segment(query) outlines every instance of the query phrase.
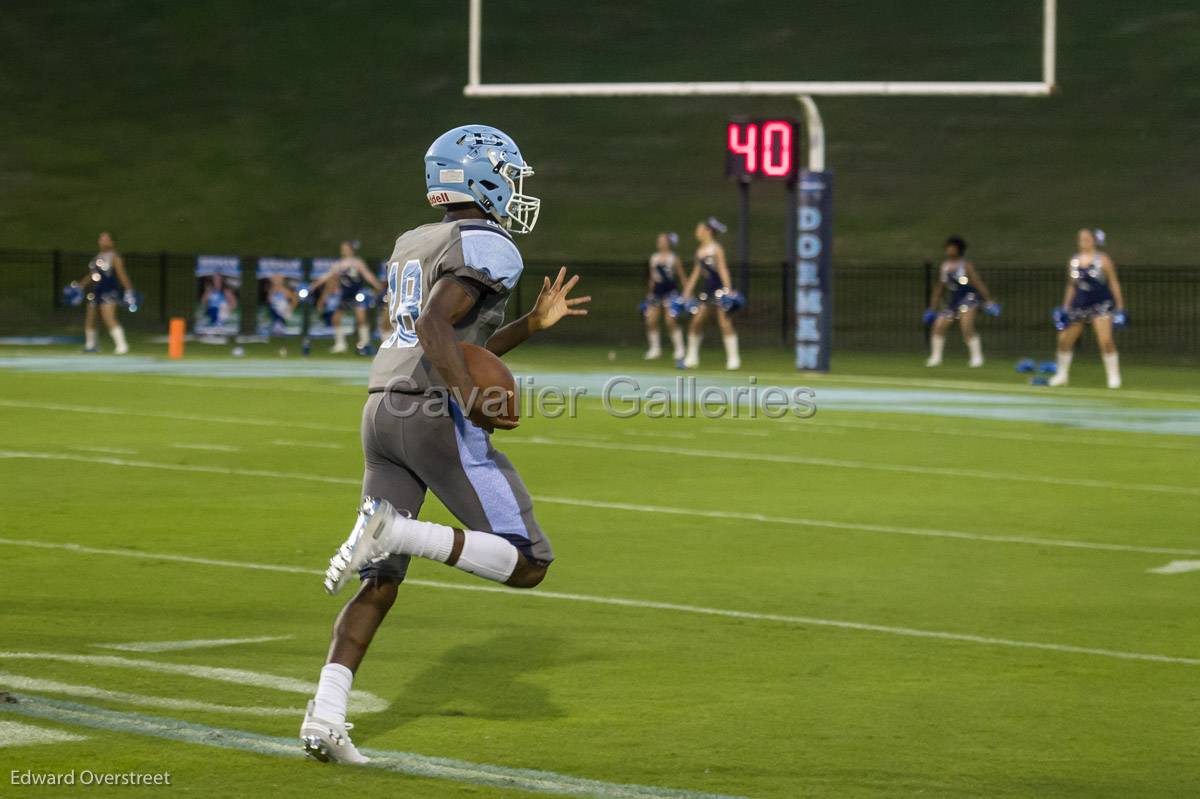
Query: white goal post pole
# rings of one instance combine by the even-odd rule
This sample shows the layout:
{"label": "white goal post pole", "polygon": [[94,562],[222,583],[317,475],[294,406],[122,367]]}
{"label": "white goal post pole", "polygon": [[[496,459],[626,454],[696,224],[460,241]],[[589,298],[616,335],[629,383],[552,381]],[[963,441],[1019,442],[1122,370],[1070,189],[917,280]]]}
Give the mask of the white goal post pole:
{"label": "white goal post pole", "polygon": [[1057,90],[1056,64],[1056,40],[1057,0],[1044,0],[1043,17],[1043,68],[1042,80],[1046,87],[1048,94]]}
{"label": "white goal post pole", "polygon": [[481,54],[482,0],[470,0],[469,9],[469,33],[468,88],[478,87],[481,81]]}
{"label": "white goal post pole", "polygon": [[801,95],[796,98],[803,108],[805,127],[808,143],[807,169],[814,171],[825,171],[826,167],[825,148],[825,135],[822,117],[816,104],[811,96]]}

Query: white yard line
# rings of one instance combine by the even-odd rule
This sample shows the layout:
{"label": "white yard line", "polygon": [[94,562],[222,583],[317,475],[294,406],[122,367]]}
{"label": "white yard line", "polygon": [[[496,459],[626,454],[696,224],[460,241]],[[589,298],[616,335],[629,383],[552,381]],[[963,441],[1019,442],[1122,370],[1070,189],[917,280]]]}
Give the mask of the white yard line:
{"label": "white yard line", "polygon": [[86,740],[86,736],[55,729],[43,728],[11,721],[0,721],[0,748],[80,741]]}
{"label": "white yard line", "polygon": [[[899,535],[1104,551],[1118,551],[1151,554],[1186,555],[1200,555],[1200,549],[1150,546],[1135,544],[1083,541],[1034,536],[1014,536],[925,528],[871,524],[733,511],[710,510],[542,495],[534,495],[533,499],[538,502],[591,508],[721,519]],[[38,460],[59,460],[103,464],[168,471],[269,478],[329,484],[359,486],[362,482],[355,478],[329,476],[304,473],[192,464],[175,464],[50,452],[36,453],[0,450],[0,458],[28,458]]]}
{"label": "white yard line", "polygon": [[331,450],[343,449],[342,445],[334,443],[322,442],[311,442],[277,439],[270,442],[273,446],[308,448]]}
{"label": "white yard line", "polygon": [[286,635],[284,636],[265,636],[245,638],[203,639],[160,641],[148,641],[106,644],[98,644],[92,645],[100,648],[121,651],[148,653],[222,647],[237,645],[290,640],[294,636]]}
{"label": "white yard line", "polygon": [[1165,565],[1147,570],[1148,573],[1161,574],[1177,574],[1200,571],[1200,560],[1175,560]]}
{"label": "white yard line", "polygon": [[8,690],[55,694],[131,704],[144,707],[181,712],[202,712],[265,717],[284,717],[297,715],[296,709],[285,707],[238,706],[194,700],[154,696],[37,678],[0,671],[0,685]]}
{"label": "white yard line", "polygon": [[[38,652],[0,651],[0,661],[63,662],[98,668],[128,669],[183,676],[310,696],[318,689],[316,683],[272,674],[241,669],[163,662],[109,655],[86,655]],[[389,702],[367,691],[353,689],[350,693],[350,704],[359,713],[375,713],[387,709]],[[79,690],[98,692],[117,697],[119,693],[91,687],[68,685],[61,689],[45,688],[31,688],[27,690],[69,693],[76,690],[75,695],[100,696],[100,693],[78,693]],[[273,715],[279,708],[256,709],[259,715]],[[8,681],[14,675],[0,674],[0,685],[12,684]],[[205,709],[161,704],[160,707],[180,709]],[[156,697],[140,697],[136,699],[120,699],[133,703]],[[222,712],[247,712],[228,708],[222,705]],[[208,703],[191,703],[203,706]],[[178,700],[162,700],[173,703]]]}
{"label": "white yard line", "polygon": [[114,455],[133,455],[137,454],[137,450],[131,449],[96,446],[72,446],[70,449],[83,452],[98,453]]}
{"label": "white yard line", "polygon": [[1003,481],[1027,482],[1051,485],[1096,488],[1115,491],[1137,491],[1200,496],[1200,487],[1145,483],[1130,483],[1082,478],[1056,477],[960,468],[877,463],[855,460],[808,457],[788,454],[754,453],[637,444],[633,442],[605,442],[573,438],[556,438],[536,435],[507,437],[504,443],[508,445],[543,445],[574,447],[665,455],[677,455],[749,462],[775,463],[909,474],[916,474]]}
{"label": "white yard line", "polygon": [[226,453],[239,452],[240,448],[234,445],[212,444],[184,443],[170,443],[169,447],[177,449],[204,451],[210,451]]}
{"label": "white yard line", "polygon": [[834,428],[951,436],[966,441],[978,438],[1019,441],[1037,443],[1063,443],[1084,446],[1095,445],[1185,451],[1200,453],[1200,442],[1189,443],[1145,440],[1145,436],[1135,433],[1129,433],[1130,439],[1115,439],[1094,435],[1083,434],[1072,436],[1059,433],[1031,433],[1011,431],[999,431],[976,428],[951,428],[943,426],[929,426],[868,422],[843,422],[821,418],[781,427],[793,432],[830,432],[820,428]]}
{"label": "white yard line", "polygon": [[[364,749],[372,762],[359,768],[375,768],[420,777],[499,788],[506,788],[565,796],[599,799],[739,799],[715,794],[639,785],[604,782],[545,771],[481,764],[405,752]],[[131,734],[220,748],[298,759],[304,756],[298,739],[273,737],[234,729],[213,727],[179,720],[113,710],[76,703],[38,697],[18,696],[15,703],[0,704],[0,711],[126,735]]]}
{"label": "white yard line", "polygon": [[31,402],[0,399],[0,407],[36,410],[61,411],[68,413],[92,413],[100,415],[123,416],[197,422],[221,425],[242,425],[260,427],[274,427],[344,433],[358,433],[357,427],[325,425],[294,421],[243,416],[219,416],[208,414],[190,414],[75,404]]}
{"label": "white yard line", "polygon": [[[1069,644],[1029,641],[957,632],[931,630],[815,617],[734,610],[656,601],[537,590],[525,591],[498,586],[409,579],[408,584],[443,589],[498,594],[530,600],[556,600],[746,620],[773,622],[791,625],[821,627],[916,638],[970,643],[984,646],[1047,651],[1128,660],[1200,666],[1200,658],[1186,657],[1079,646]],[[174,554],[151,553],[24,540],[0,539],[0,544],[93,554],[169,561],[219,567],[318,575],[323,574],[322,570],[291,566],[197,558]],[[52,656],[58,659],[92,658],[97,656]],[[176,664],[155,664],[165,669]],[[0,653],[1,659],[13,653]],[[232,671],[236,670],[213,669],[210,671]]]}

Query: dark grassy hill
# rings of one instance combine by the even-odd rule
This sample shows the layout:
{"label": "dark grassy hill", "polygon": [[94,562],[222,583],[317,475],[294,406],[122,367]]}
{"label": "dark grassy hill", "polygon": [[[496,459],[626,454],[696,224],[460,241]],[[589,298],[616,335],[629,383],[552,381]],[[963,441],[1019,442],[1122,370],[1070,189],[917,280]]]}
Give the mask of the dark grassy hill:
{"label": "dark grassy hill", "polygon": [[[102,226],[116,230],[125,249],[327,253],[341,236],[360,235],[373,253],[384,250],[397,232],[428,217],[419,161],[429,140],[457,121],[489,121],[516,135],[539,172],[534,186],[545,202],[542,223],[524,247],[532,257],[612,259],[643,256],[656,228],[687,230],[704,213],[734,217],[736,192],[721,176],[722,120],[730,113],[787,113],[798,109],[789,99],[467,100],[460,95],[465,76],[466,2],[35,2],[8,0],[0,30],[0,246],[87,247]],[[1076,226],[1104,225],[1118,261],[1189,262],[1200,248],[1200,9],[1190,0],[1137,3],[1066,0],[1060,13],[1060,96],[1048,99],[822,99],[837,184],[837,245],[840,258],[920,259],[952,229],[972,238],[978,259],[1059,261],[1070,248]],[[626,7],[605,3],[488,3],[483,74],[487,80],[786,79],[1037,79],[1040,2],[964,0],[905,4],[873,0],[794,4],[662,1]],[[781,189],[766,186],[755,191],[755,257],[772,261],[782,253]]]}

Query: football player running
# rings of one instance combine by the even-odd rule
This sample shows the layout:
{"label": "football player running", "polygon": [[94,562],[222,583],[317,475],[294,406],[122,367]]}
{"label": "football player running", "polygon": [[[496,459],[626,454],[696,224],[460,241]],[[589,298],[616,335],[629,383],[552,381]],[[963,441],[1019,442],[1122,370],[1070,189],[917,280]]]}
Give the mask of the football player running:
{"label": "football player running", "polygon": [[369,354],[367,350],[370,343],[371,327],[367,318],[367,305],[364,284],[370,284],[378,296],[383,293],[384,286],[371,272],[364,261],[357,254],[356,242],[344,241],[340,245],[340,258],[332,264],[329,271],[310,285],[310,292],[321,288],[319,307],[325,307],[326,302],[337,302],[330,318],[330,325],[334,331],[335,343],[331,350],[332,353],[342,353],[347,351],[345,335],[341,325],[344,310],[350,307],[354,310],[357,334],[356,353]]}
{"label": "football player running", "polygon": [[[981,300],[985,313],[998,317],[1001,307],[991,299],[990,293],[972,262],[965,259],[966,241],[958,236],[951,236],[944,244],[945,259],[940,266],[938,282],[934,286],[923,320],[927,324],[933,324],[930,340],[930,355],[926,362],[927,367],[941,366],[946,333],[955,320],[959,321],[962,335],[969,351],[969,368],[981,368],[984,363],[980,338],[976,331],[976,321]],[[944,295],[946,299],[945,307],[941,305]]]}
{"label": "football player running", "polygon": [[683,364],[685,368],[698,368],[700,347],[703,337],[704,324],[709,315],[709,309],[715,306],[726,355],[726,369],[735,370],[741,366],[737,334],[732,321],[732,313],[738,306],[739,296],[733,288],[724,250],[715,237],[726,231],[727,227],[712,216],[697,224],[694,234],[699,245],[696,251],[693,270],[684,289],[684,301],[690,301],[699,282],[703,277],[703,286],[698,296],[699,302],[690,324],[685,358]]}
{"label": "football player running", "polygon": [[75,284],[81,287],[86,301],[85,322],[85,353],[99,353],[96,325],[97,309],[115,345],[114,353],[118,355],[127,354],[129,350],[124,330],[117,318],[117,305],[123,303],[130,305],[134,294],[132,284],[126,271],[123,259],[115,249],[114,239],[108,231],[100,233],[98,240],[99,251],[89,262],[87,275]]}
{"label": "football player running", "polygon": [[1113,335],[1114,328],[1123,328],[1128,322],[1122,290],[1112,258],[1098,248],[1104,245],[1104,231],[1084,228],[1077,233],[1077,252],[1068,262],[1066,287],[1062,305],[1053,311],[1053,320],[1058,331],[1055,375],[1049,381],[1050,386],[1062,386],[1068,383],[1074,347],[1086,324],[1090,322],[1099,346],[1109,389],[1118,389],[1122,384],[1117,351]]}
{"label": "football player running", "polygon": [[[517,422],[499,415],[487,388],[473,384],[459,342],[477,344],[500,356],[567,316],[585,315],[588,297],[568,297],[579,277],[567,279],[564,267],[553,282],[546,278],[531,311],[504,325],[505,303],[523,271],[523,260],[509,233],[529,233],[536,223],[541,201],[524,193],[524,178],[534,174],[510,136],[490,126],[465,124],[437,137],[424,157],[428,203],[445,211],[441,221],[412,229],[398,238],[388,265],[389,314],[395,328],[374,359],[362,421],[362,442],[365,464],[361,506],[350,535],[330,560],[324,588],[335,594],[357,574],[362,586],[336,618],[332,640],[314,699],[310,701],[299,733],[306,752],[317,760],[347,763],[367,762],[350,739],[345,718],[352,681],[376,630],[392,606],[412,557],[433,560],[511,587],[532,588],[542,581],[554,555],[534,516],[531,498],[510,460],[491,446],[490,431],[515,427]],[[462,524],[462,528],[416,520],[428,489],[432,491]]]}
{"label": "football player running", "polygon": [[683,359],[685,353],[683,334],[670,310],[671,302],[677,297],[686,280],[682,264],[674,249],[678,242],[678,234],[665,232],[658,235],[656,241],[656,251],[650,256],[646,298],[642,304],[648,343],[648,349],[644,357],[648,361],[661,357],[661,337],[658,325],[660,318],[664,319],[673,347],[673,359],[677,362]]}

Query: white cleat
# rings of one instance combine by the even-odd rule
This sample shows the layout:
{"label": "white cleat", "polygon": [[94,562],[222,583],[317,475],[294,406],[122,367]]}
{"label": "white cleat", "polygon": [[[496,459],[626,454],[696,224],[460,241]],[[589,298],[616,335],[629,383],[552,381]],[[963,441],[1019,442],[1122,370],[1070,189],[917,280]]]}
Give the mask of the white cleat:
{"label": "white cleat", "polygon": [[660,358],[662,355],[661,349],[655,348],[651,348],[646,352],[644,356],[644,360],[654,360]]}
{"label": "white cleat", "polygon": [[984,361],[981,357],[980,359],[971,359],[968,364],[969,368],[979,368],[984,365]]}
{"label": "white cleat", "polygon": [[1108,389],[1120,389],[1122,385],[1121,379],[1118,377],[1108,379],[1107,384]]}
{"label": "white cleat", "polygon": [[1065,386],[1068,384],[1068,377],[1066,373],[1059,372],[1052,376],[1046,385],[1054,387]]}
{"label": "white cleat", "polygon": [[378,539],[380,532],[396,517],[396,511],[386,500],[364,496],[354,528],[346,540],[331,558],[324,579],[325,590],[331,595],[339,593],[356,574],[371,561],[387,554],[382,548]]}
{"label": "white cleat", "polygon": [[354,725],[347,723],[339,725],[317,718],[314,714],[315,701],[309,700],[300,732],[300,738],[307,756],[321,762],[353,764],[367,764],[371,760],[360,753],[351,740],[348,732]]}
{"label": "white cleat", "polygon": [[340,342],[331,347],[330,352],[332,354],[341,354],[347,352],[347,346],[345,342]]}
{"label": "white cleat", "polygon": [[932,357],[926,360],[925,365],[928,368],[937,367],[941,365],[942,363],[941,359],[936,359]]}
{"label": "white cleat", "polygon": [[682,362],[683,368],[688,369],[693,369],[698,368],[699,364],[699,357],[689,357],[684,358]]}
{"label": "white cleat", "polygon": [[740,358],[731,358],[727,360],[725,369],[729,370],[739,370],[741,367],[741,363]]}

